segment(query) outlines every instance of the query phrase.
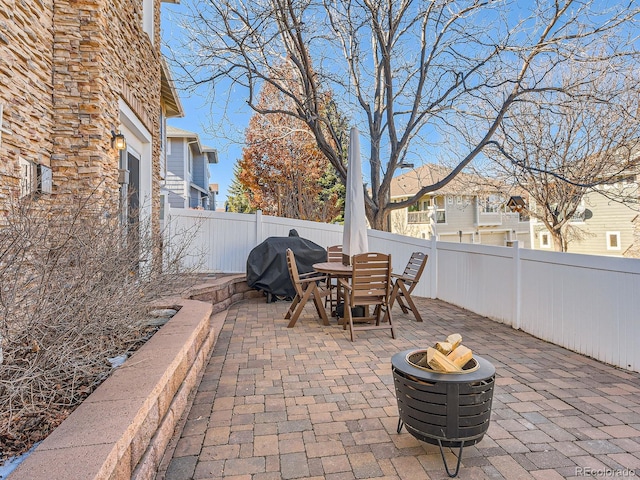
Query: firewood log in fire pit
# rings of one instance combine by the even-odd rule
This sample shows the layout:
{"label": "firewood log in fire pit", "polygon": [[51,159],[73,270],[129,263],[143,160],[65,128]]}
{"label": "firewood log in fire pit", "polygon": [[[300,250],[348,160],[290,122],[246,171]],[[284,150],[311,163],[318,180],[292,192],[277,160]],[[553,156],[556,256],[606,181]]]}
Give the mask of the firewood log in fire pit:
{"label": "firewood log in fire pit", "polygon": [[467,347],[461,344],[462,338],[460,334],[452,334],[447,337],[446,341],[437,342],[434,347],[427,348],[427,352],[423,362],[427,364],[431,369],[447,373],[457,372],[461,372],[464,366],[472,359],[473,355],[472,351]]}

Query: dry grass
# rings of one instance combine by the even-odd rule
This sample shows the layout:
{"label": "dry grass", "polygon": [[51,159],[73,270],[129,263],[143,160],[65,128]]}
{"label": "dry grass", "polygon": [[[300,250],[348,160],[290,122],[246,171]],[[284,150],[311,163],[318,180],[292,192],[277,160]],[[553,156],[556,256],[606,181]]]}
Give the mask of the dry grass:
{"label": "dry grass", "polygon": [[108,359],[136,349],[157,330],[145,324],[150,303],[169,290],[185,286],[180,260],[188,246],[173,253],[174,257],[158,262],[159,236],[143,233],[151,230],[140,224],[139,235],[133,233],[137,229],[121,227],[117,212],[96,198],[73,199],[53,197],[36,201],[23,201],[13,205],[0,231],[0,462],[13,455],[21,453],[46,436],[109,375],[112,368]]}

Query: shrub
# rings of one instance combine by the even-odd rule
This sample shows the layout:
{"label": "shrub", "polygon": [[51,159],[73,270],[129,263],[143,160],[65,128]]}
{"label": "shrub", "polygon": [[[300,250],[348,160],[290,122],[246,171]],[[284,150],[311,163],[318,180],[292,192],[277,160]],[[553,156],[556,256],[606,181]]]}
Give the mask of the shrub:
{"label": "shrub", "polygon": [[45,201],[26,199],[11,205],[0,231],[0,450],[4,456],[23,452],[50,432],[109,375],[112,368],[108,359],[134,350],[158,329],[145,323],[151,301],[180,287],[187,287],[188,273],[181,266],[181,258],[190,246],[185,245],[160,261],[160,233],[152,234],[147,222],[123,225],[119,213],[106,202],[91,195],[85,198],[49,197]]}

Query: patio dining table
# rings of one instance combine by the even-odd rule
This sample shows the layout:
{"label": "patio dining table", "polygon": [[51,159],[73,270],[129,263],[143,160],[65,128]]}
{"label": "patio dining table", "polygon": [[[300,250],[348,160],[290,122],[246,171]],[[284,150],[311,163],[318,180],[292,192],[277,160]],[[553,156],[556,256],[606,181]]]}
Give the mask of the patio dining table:
{"label": "patio dining table", "polygon": [[[352,271],[352,265],[345,265],[341,262],[320,262],[312,265],[312,268],[318,272],[326,274],[329,276],[329,281],[330,283],[332,278],[347,278],[351,277]],[[333,294],[330,298],[331,310],[331,316],[339,317],[336,310],[340,299],[340,293],[338,292],[334,303]],[[332,288],[339,288],[335,284]]]}
{"label": "patio dining table", "polygon": [[313,269],[321,273],[325,273],[330,275],[334,277],[341,277],[345,278],[351,276],[352,270],[351,265],[345,265],[341,262],[320,262],[312,265]]}

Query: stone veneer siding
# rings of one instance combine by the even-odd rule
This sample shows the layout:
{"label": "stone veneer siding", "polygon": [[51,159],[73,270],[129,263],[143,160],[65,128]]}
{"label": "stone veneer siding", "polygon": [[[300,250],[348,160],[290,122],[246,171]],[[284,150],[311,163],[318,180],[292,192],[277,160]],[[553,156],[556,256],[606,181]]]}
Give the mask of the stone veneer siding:
{"label": "stone veneer siding", "polygon": [[31,161],[51,166],[53,173],[53,192],[85,195],[94,189],[111,197],[116,206],[118,199],[118,153],[111,148],[111,130],[119,127],[119,98],[123,99],[151,134],[153,163],[152,204],[156,229],[159,208],[160,102],[160,1],[154,1],[154,42],[142,28],[142,0],[43,0],[27,0],[23,2],[0,0],[0,103],[4,104],[4,127],[11,133],[3,133],[0,148],[0,211],[4,210],[10,193],[18,191],[18,160],[20,156]]}
{"label": "stone veneer siding", "polygon": [[0,212],[5,210],[10,191],[18,189],[17,168],[19,157],[49,165],[53,140],[51,135],[53,122],[52,92],[53,34],[53,0],[34,1],[0,0],[0,103],[4,105],[3,128],[9,131],[0,133]]}

